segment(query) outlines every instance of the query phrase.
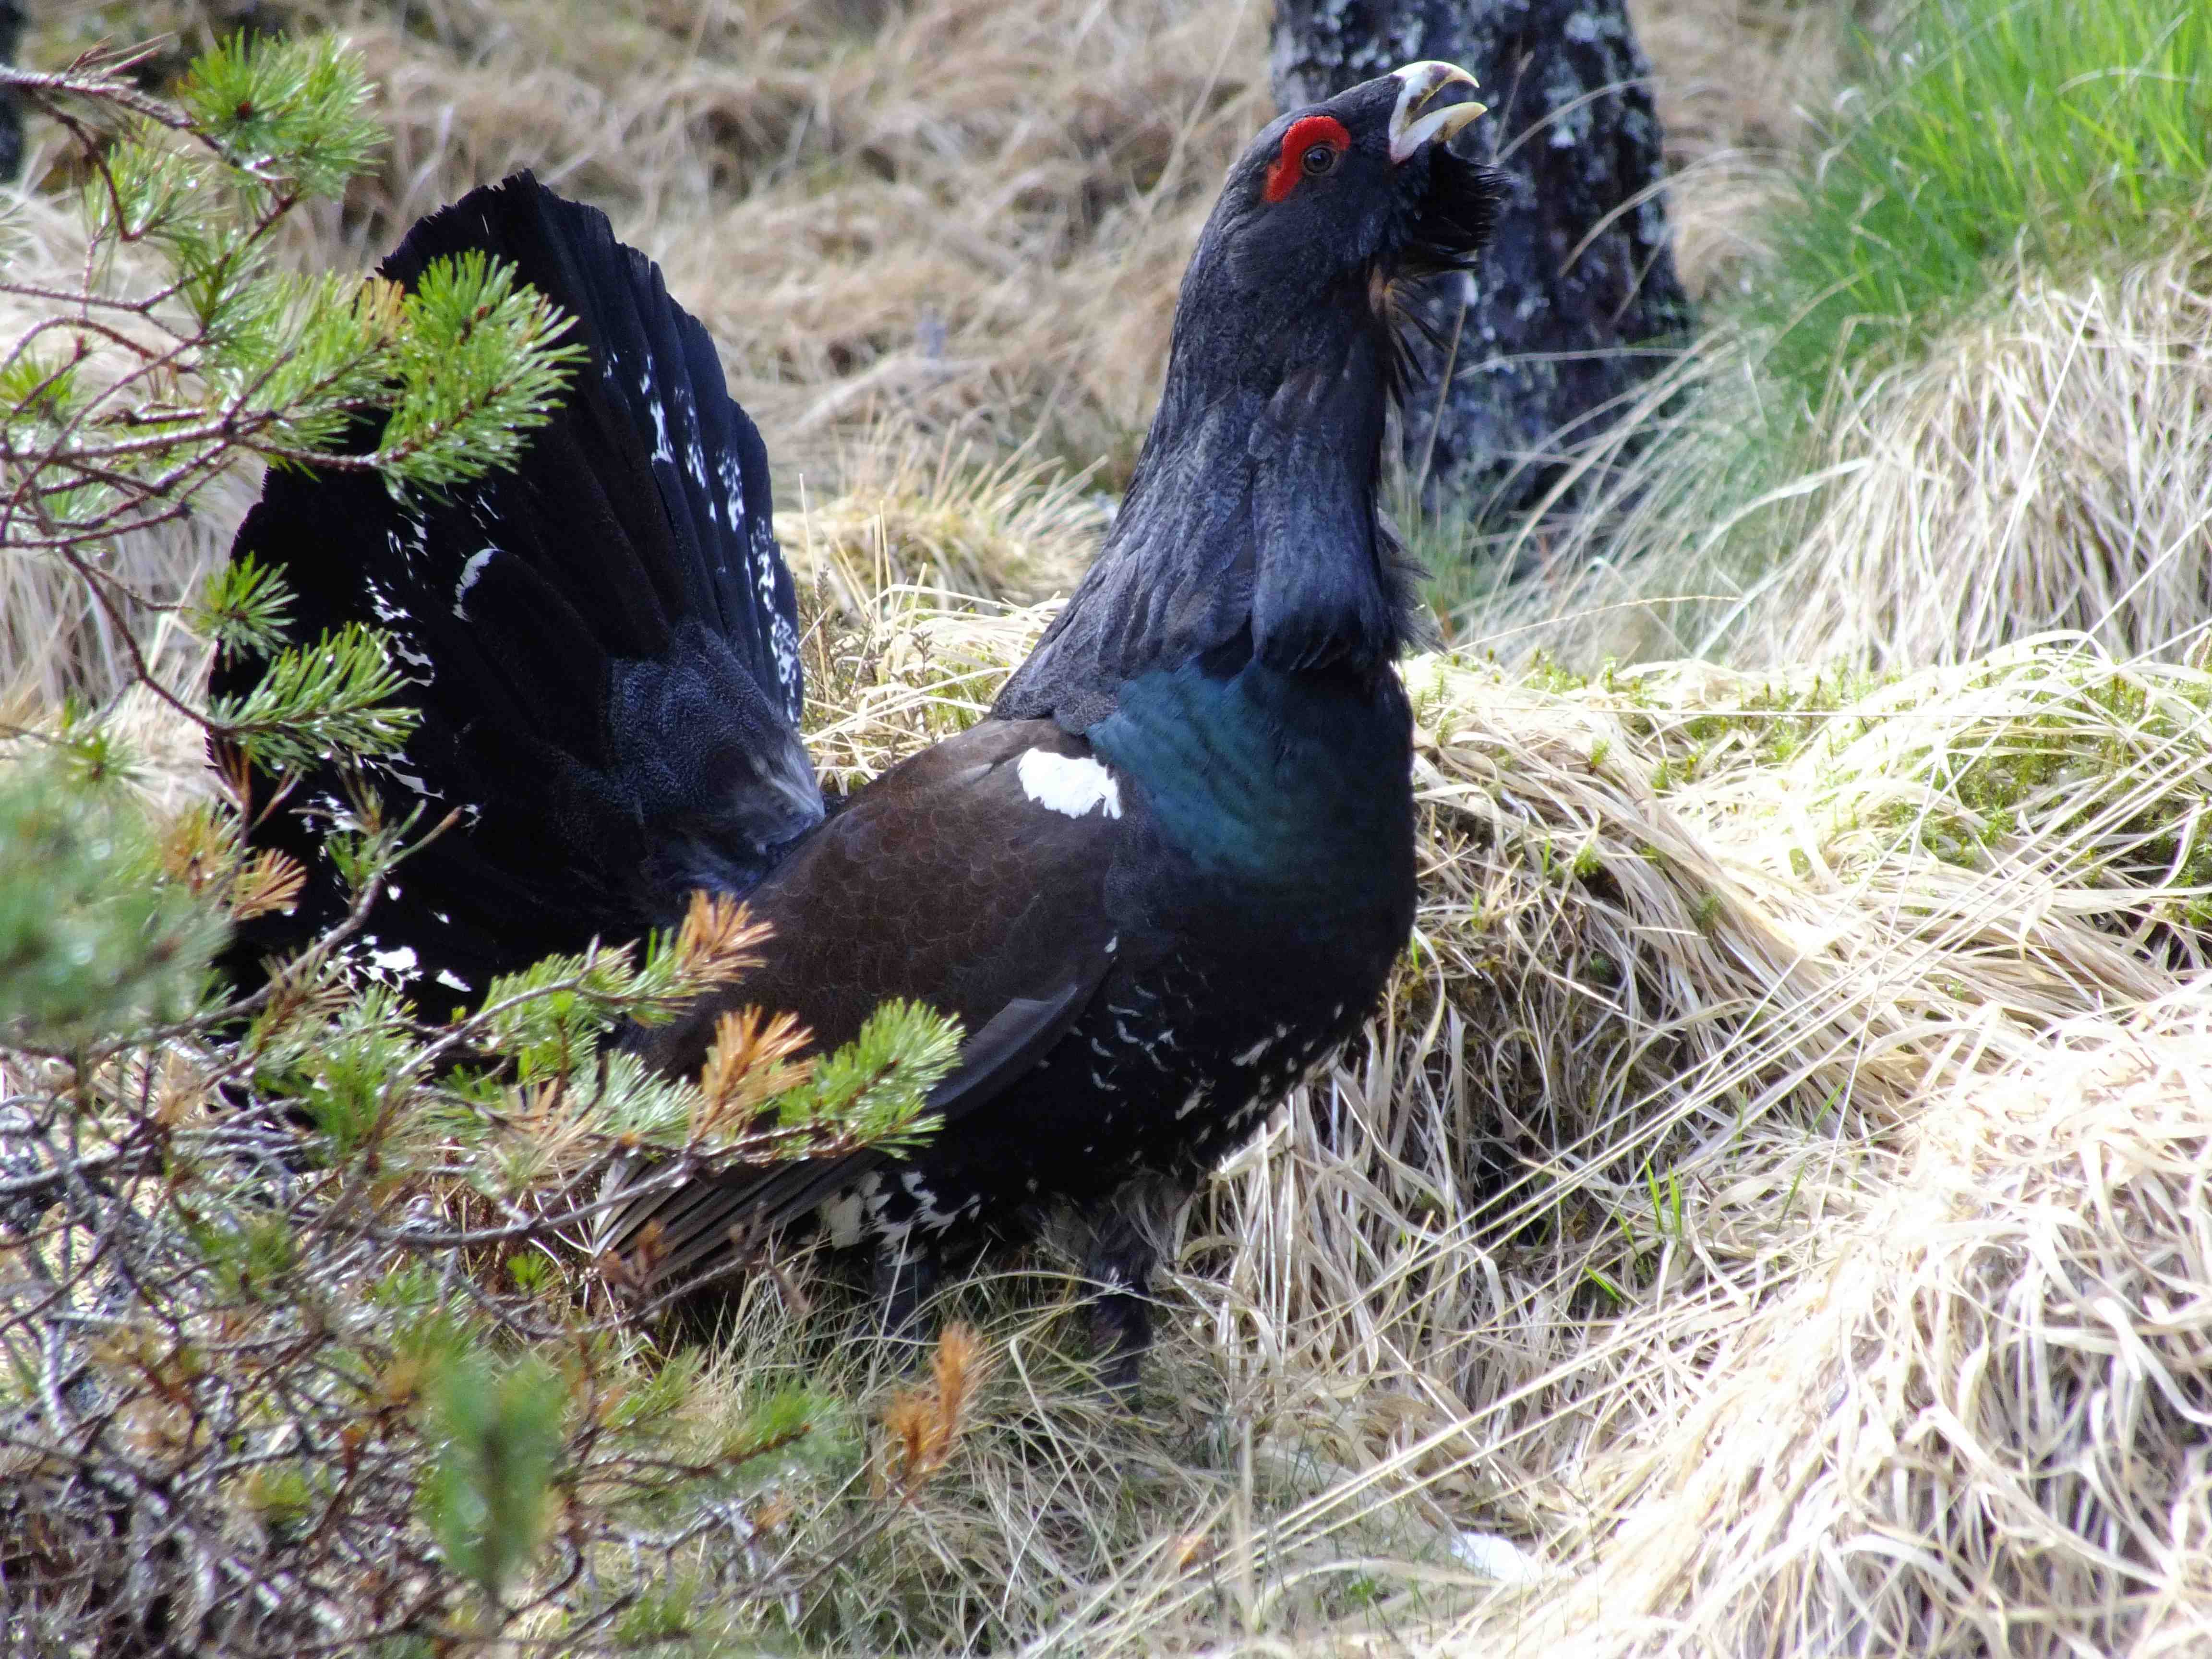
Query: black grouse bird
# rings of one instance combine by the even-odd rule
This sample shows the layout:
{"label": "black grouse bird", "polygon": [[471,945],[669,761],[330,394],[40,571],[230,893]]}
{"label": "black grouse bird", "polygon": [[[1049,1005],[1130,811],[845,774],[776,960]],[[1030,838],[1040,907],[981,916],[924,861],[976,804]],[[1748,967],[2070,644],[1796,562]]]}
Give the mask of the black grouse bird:
{"label": "black grouse bird", "polygon": [[[765,968],[635,1045],[672,1072],[699,1066],[718,1014],[742,1002],[797,1013],[826,1051],[889,996],[916,998],[960,1017],[969,1035],[957,1070],[932,1097],[943,1125],[921,1149],[702,1180],[625,1218],[623,1237],[657,1220],[666,1273],[703,1269],[744,1230],[819,1214],[836,1237],[872,1243],[900,1298],[916,1297],[947,1251],[1026,1231],[1056,1200],[1096,1209],[1134,1176],[1193,1182],[1368,1016],[1408,934],[1415,903],[1410,706],[1393,665],[1413,626],[1409,574],[1376,507],[1386,419],[1406,350],[1398,285],[1466,269],[1492,222],[1498,176],[1447,145],[1480,109],[1464,70],[1423,62],[1271,123],[1231,170],[1182,283],[1163,398],[1125,501],[1096,564],[981,723],[902,762],[828,815],[798,730],[803,700],[793,588],[773,536],[764,447],[726,391],[714,347],[602,216],[517,176],[421,222],[382,269],[408,284],[436,257],[488,249],[574,317],[591,363],[514,470],[435,498],[397,499],[362,474],[273,472],[235,544],[289,579],[302,635],[357,620],[390,631],[422,715],[402,759],[367,780],[394,807],[466,808],[465,823],[411,859],[360,945],[368,963],[442,1009],[538,956],[672,924],[698,887],[742,896],[775,930]],[[1148,1340],[1149,1249],[1134,1229],[1107,1226],[1091,1264],[1103,1356],[1125,1382]],[[322,836],[343,812],[337,779],[310,780],[255,833],[317,868]],[[240,950],[258,957],[337,919],[338,887],[319,878],[293,918],[249,928]],[[216,690],[246,690],[264,664],[222,664]]]}

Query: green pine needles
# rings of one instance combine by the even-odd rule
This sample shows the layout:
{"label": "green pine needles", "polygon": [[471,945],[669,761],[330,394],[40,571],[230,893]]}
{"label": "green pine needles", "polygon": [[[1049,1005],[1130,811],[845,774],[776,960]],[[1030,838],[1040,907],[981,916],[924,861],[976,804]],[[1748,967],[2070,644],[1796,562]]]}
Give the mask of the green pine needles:
{"label": "green pine needles", "polygon": [[[85,280],[76,292],[0,282],[0,289],[44,311],[0,357],[0,536],[12,556],[62,568],[84,586],[110,629],[131,635],[150,599],[113,572],[107,555],[119,540],[183,520],[209,484],[246,459],[374,470],[398,489],[447,485],[512,462],[578,361],[551,307],[481,258],[438,262],[410,295],[377,279],[299,274],[281,259],[279,227],[307,203],[336,198],[372,161],[380,134],[362,112],[368,92],[358,63],[333,43],[258,42],[242,37],[193,63],[172,106],[137,92],[122,61],[91,61],[53,75],[0,74],[84,141]],[[204,711],[216,726],[234,721],[267,753],[288,717],[387,699],[393,683],[369,639],[331,641],[337,672],[287,666],[253,710]],[[226,641],[267,638],[283,607],[282,586],[266,577],[222,577],[200,607]],[[319,746],[375,750],[394,739],[390,724],[341,718],[309,739]],[[333,457],[331,447],[368,418],[380,422],[374,451]]]}
{"label": "green pine needles", "polygon": [[[599,1222],[613,1206],[740,1166],[906,1142],[928,1132],[925,1100],[957,1057],[957,1025],[917,1005],[886,1006],[844,1050],[817,1057],[792,1021],[755,1011],[728,1017],[701,1078],[654,1074],[612,1040],[743,975],[765,939],[736,905],[701,896],[680,929],[532,964],[466,1006],[417,1007],[373,982],[358,947],[381,894],[435,823],[387,823],[366,792],[331,852],[353,899],[345,920],[257,985],[231,986],[210,969],[232,922],[294,901],[304,872],[244,843],[242,778],[182,806],[150,798],[124,732],[145,712],[274,770],[392,755],[412,728],[404,678],[374,629],[296,640],[284,581],[250,560],[218,569],[189,594],[153,591],[130,575],[132,540],[181,523],[211,485],[247,462],[371,469],[396,490],[434,489],[510,462],[579,362],[562,316],[496,263],[470,257],[432,267],[410,295],[378,279],[299,274],[282,253],[287,216],[343,191],[380,146],[359,62],[336,44],[237,40],[198,59],[167,103],[137,89],[124,58],[0,76],[78,143],[50,178],[76,192],[87,254],[76,287],[0,271],[0,292],[29,323],[0,346],[0,531],[9,566],[70,597],[50,635],[65,652],[75,627],[118,644],[125,668],[56,708],[15,690],[0,751],[0,1255],[11,1264],[0,1291],[0,1599],[9,1634],[36,1651],[692,1652],[783,1629],[825,1565],[882,1526],[848,1407],[804,1386],[754,1384],[738,1357],[713,1369],[675,1344],[675,1292],[639,1261],[595,1255]],[[244,696],[208,698],[198,669],[210,645],[275,653],[269,673]],[[810,1509],[789,1547],[760,1542],[804,1498]],[[329,452],[373,431],[366,453]]]}
{"label": "green pine needles", "polygon": [[223,933],[216,908],[196,903],[185,886],[163,880],[161,849],[143,811],[110,763],[109,744],[96,732],[69,731],[52,751],[0,769],[0,1044],[19,1043],[64,1049],[111,1032],[184,1018],[201,1004],[209,957]]}

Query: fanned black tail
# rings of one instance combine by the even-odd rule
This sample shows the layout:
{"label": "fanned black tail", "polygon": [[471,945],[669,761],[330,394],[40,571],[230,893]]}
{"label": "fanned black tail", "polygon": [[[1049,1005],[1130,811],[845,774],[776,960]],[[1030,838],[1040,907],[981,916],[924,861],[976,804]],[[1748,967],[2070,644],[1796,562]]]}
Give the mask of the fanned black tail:
{"label": "fanned black tail", "polygon": [[[500,257],[571,317],[590,357],[550,425],[535,434],[516,469],[431,498],[396,498],[368,474],[273,472],[233,548],[281,571],[295,592],[294,638],[361,621],[392,635],[422,718],[402,758],[362,778],[397,816],[427,803],[426,823],[461,808],[463,821],[404,864],[363,932],[362,958],[438,1014],[481,992],[488,977],[599,937],[621,940],[677,919],[694,888],[744,892],[823,809],[797,727],[803,700],[793,587],[773,535],[766,452],[753,423],[730,398],[708,336],[669,298],[655,265],[615,239],[605,216],[519,175],[418,222],[381,270],[410,286],[433,259],[476,249]],[[296,786],[254,838],[299,858],[312,877],[296,911],[247,925],[233,957],[240,969],[338,920],[343,901],[322,842],[349,811],[347,781],[326,769]],[[218,664],[217,693],[246,690],[266,665],[250,657]]]}

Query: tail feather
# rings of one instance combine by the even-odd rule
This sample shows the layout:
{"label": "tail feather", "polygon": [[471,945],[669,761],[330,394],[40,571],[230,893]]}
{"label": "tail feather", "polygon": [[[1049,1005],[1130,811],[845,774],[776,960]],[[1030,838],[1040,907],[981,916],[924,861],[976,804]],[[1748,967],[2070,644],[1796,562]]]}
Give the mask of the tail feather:
{"label": "tail feather", "polygon": [[[487,976],[597,938],[622,939],[674,920],[696,886],[743,893],[823,810],[797,727],[804,698],[793,585],[774,539],[766,452],[754,424],[728,397],[712,341],[669,297],[655,266],[616,240],[603,214],[556,197],[522,173],[419,222],[382,270],[410,286],[434,258],[477,249],[497,255],[571,316],[590,361],[514,470],[432,496],[394,496],[374,477],[337,472],[273,473],[233,549],[282,569],[294,589],[296,638],[359,620],[390,632],[422,718],[402,758],[360,778],[392,811],[462,809],[464,823],[409,861],[366,930],[365,959],[417,992],[475,993]],[[295,915],[249,927],[239,949],[248,958],[288,946],[336,918],[342,898],[321,849],[331,821],[344,817],[347,781],[325,770],[295,792],[256,838],[294,853],[314,878]],[[265,666],[249,657],[218,665],[216,690],[244,690]]]}

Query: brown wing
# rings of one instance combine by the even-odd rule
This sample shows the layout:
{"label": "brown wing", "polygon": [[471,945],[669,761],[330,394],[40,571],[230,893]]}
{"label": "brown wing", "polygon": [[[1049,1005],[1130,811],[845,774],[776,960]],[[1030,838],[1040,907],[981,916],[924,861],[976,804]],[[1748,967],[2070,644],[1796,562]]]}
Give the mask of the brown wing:
{"label": "brown wing", "polygon": [[[1079,1016],[1112,964],[1120,940],[1108,901],[1108,872],[1133,831],[1132,804],[1085,743],[1048,721],[988,721],[901,763],[819,828],[747,900],[755,915],[775,927],[764,967],[639,1045],[651,1061],[672,1073],[698,1068],[721,1012],[746,1004],[792,1012],[811,1026],[823,1051],[850,1039],[876,1006],[894,996],[916,999],[960,1018],[968,1034],[958,1067],[932,1095],[931,1108],[951,1124],[1016,1082]],[[666,1273],[686,1273],[709,1261],[735,1224],[770,1224],[801,1215],[884,1158],[865,1152],[851,1158],[737,1172],[623,1212],[608,1241],[619,1249],[650,1220],[660,1222]]]}

